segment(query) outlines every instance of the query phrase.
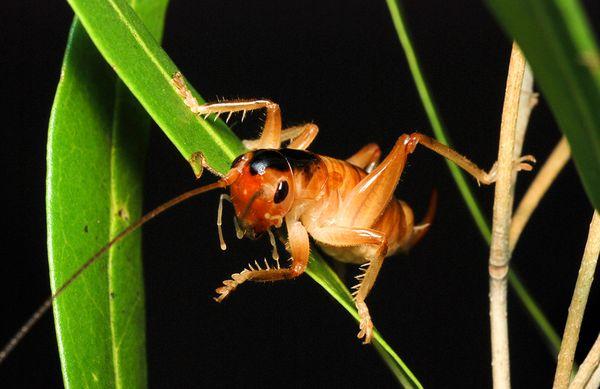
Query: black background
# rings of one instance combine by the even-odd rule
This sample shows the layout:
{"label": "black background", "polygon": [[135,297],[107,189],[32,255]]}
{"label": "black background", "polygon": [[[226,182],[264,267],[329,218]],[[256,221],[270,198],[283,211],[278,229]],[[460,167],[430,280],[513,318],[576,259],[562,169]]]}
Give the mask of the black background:
{"label": "black background", "polygon": [[[355,337],[358,328],[345,311],[306,275],[295,281],[265,285],[245,285],[223,305],[212,302],[214,287],[249,261],[269,254],[267,241],[236,241],[231,224],[224,229],[231,249],[224,253],[219,250],[215,225],[217,194],[211,194],[173,210],[144,229],[148,340],[149,380],[153,387],[308,385],[394,386],[394,379],[372,348],[363,346]],[[384,1],[179,1],[173,1],[168,11],[163,47],[191,82],[209,101],[221,97],[269,97],[281,104],[286,125],[314,121],[321,130],[312,150],[336,157],[347,157],[367,142],[378,142],[386,153],[400,133],[430,128],[416,93]],[[432,187],[440,191],[439,213],[429,234],[410,256],[388,259],[368,301],[376,325],[426,387],[486,387],[491,385],[487,285],[487,249],[440,158],[425,150],[413,154],[397,193],[414,206],[417,216],[423,213]],[[6,341],[49,292],[46,261],[44,199],[46,128],[72,13],[66,2],[20,1],[3,4],[1,35],[2,143],[4,201],[0,293],[1,297],[0,339]],[[483,4],[469,1],[406,2],[406,13],[423,68],[456,148],[487,169],[494,162],[510,44]],[[514,263],[555,328],[562,333],[592,210],[570,163],[533,216],[514,254]],[[62,382],[52,321],[48,314],[0,369],[2,387],[58,387]],[[512,376],[515,387],[548,387],[552,380],[555,364],[538,332],[511,291],[509,300]],[[148,155],[145,208],[150,208],[196,184],[187,164],[155,126]],[[543,161],[561,135],[543,101],[534,111],[524,150]],[[580,361],[597,335],[597,313],[600,302],[599,288],[594,285],[577,355]],[[487,214],[491,215],[492,187],[475,190]],[[259,119],[235,128],[240,136],[248,138],[258,133]],[[519,195],[534,174],[521,174]],[[598,5],[589,8],[592,20],[599,20]]]}

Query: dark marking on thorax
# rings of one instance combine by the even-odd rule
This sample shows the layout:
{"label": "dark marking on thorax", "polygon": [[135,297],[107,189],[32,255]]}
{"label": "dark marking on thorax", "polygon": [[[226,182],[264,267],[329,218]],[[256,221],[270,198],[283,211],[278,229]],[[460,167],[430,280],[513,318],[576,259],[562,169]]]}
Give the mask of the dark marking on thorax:
{"label": "dark marking on thorax", "polygon": [[279,152],[285,157],[292,169],[305,169],[319,161],[319,157],[313,153],[308,151],[303,150],[291,149],[285,148],[287,149],[280,149]]}
{"label": "dark marking on thorax", "polygon": [[254,152],[250,165],[250,173],[254,175],[258,174],[262,176],[267,168],[282,171],[286,171],[291,168],[293,170],[307,170],[308,168],[319,160],[316,155],[308,151],[292,149],[259,149]]}
{"label": "dark marking on thorax", "polygon": [[280,171],[287,171],[290,167],[285,157],[281,154],[279,150],[271,149],[259,149],[254,152],[252,159],[250,163],[250,173],[254,175],[258,174],[262,176],[267,168],[274,169]]}

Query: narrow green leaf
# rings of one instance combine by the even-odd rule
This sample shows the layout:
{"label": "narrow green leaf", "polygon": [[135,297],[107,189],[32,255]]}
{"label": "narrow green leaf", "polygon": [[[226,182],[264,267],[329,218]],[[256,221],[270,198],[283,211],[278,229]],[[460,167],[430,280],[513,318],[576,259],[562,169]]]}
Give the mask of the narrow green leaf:
{"label": "narrow green leaf", "polygon": [[[451,143],[437,109],[422,72],[405,22],[399,0],[386,0],[398,37],[403,48],[418,92],[436,138],[444,144],[451,145]],[[560,346],[560,337],[551,325],[536,301],[531,295],[512,266],[509,276],[509,282],[521,303],[545,339],[553,355],[557,357]],[[465,178],[464,173],[452,162],[446,161],[447,165],[464,200],[484,240],[489,245],[491,241],[491,230],[478,202]]]}
{"label": "narrow green leaf", "polygon": [[569,142],[575,164],[587,194],[595,209],[600,209],[600,52],[586,16],[577,0],[551,0],[547,1],[525,0],[488,0],[489,5],[499,22],[518,43],[531,65],[538,83],[561,129]]}
{"label": "narrow green leaf", "polygon": [[[82,22],[93,41],[107,61],[148,112],[179,150],[188,162],[193,154],[199,151],[203,153],[209,166],[216,172],[223,173],[227,171],[233,158],[242,153],[244,149],[240,141],[221,120],[208,122],[190,112],[171,84],[172,77],[177,72],[177,68],[148,32],[135,14],[122,0],[68,0]],[[313,255],[307,272],[318,282],[356,318],[357,313],[346,288],[323,260]],[[421,387],[419,382],[391,348],[377,332],[376,337],[376,350],[382,355],[388,366],[396,366],[392,371],[406,387]]]}
{"label": "narrow green leaf", "polygon": [[181,153],[188,161],[197,151],[202,151],[207,162],[214,170],[223,172],[229,168],[228,160],[234,158],[244,150],[241,143],[222,121],[208,122],[193,114],[183,102],[170,82],[177,71],[176,66],[156,42],[142,22],[124,0],[68,0],[90,35],[94,43],[107,61]]}
{"label": "narrow green leaf", "polygon": [[[352,296],[344,284],[331,268],[327,264],[313,249],[311,255],[311,260],[307,269],[307,273],[342,305],[354,318],[358,323],[360,320]],[[377,351],[383,360],[400,383],[406,388],[423,388],[422,384],[381,335],[376,328],[374,331],[374,346]]]}
{"label": "narrow green leaf", "polygon": [[[89,256],[131,221],[139,218],[141,210],[143,165],[150,118],[113,73],[92,43],[77,19],[71,29],[49,127],[48,146],[47,210],[49,259],[52,289],[56,290]],[[109,250],[108,260],[92,267],[56,301],[53,307],[65,387],[146,387],[144,295],[141,262],[140,233]],[[157,37],[161,36],[167,0],[144,0],[135,2],[136,8]]]}

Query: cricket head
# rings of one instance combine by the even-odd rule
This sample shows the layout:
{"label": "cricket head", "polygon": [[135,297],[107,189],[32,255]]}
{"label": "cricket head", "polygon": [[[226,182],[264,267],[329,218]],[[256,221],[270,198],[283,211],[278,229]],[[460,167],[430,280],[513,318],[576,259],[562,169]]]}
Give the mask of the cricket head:
{"label": "cricket head", "polygon": [[261,149],[248,152],[235,159],[232,164],[232,170],[239,172],[236,178],[230,185],[230,195],[240,227],[245,235],[254,238],[273,227],[281,227],[285,216],[291,209],[294,199],[294,188],[292,168],[284,155],[275,149]]}

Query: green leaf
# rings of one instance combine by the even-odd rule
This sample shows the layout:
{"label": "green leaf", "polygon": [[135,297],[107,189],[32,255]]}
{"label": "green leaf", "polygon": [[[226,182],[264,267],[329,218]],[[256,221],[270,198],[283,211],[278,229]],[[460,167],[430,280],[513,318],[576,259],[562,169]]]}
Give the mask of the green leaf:
{"label": "green leaf", "polygon": [[[400,0],[386,0],[398,37],[402,46],[418,92],[422,103],[431,125],[436,138],[444,144],[451,145],[450,139],[444,126],[424,77],[405,22],[402,9],[400,5]],[[533,298],[512,266],[509,275],[509,283],[521,303],[540,332],[544,337],[552,354],[557,357],[560,346],[560,337],[552,326],[534,298]],[[456,184],[482,236],[489,246],[491,239],[491,230],[488,221],[484,215],[478,202],[465,178],[465,174],[452,162],[446,161],[447,165]]]}
{"label": "green leaf", "polygon": [[[95,44],[106,60],[182,154],[188,162],[196,152],[201,151],[212,170],[221,174],[227,171],[233,158],[242,153],[244,149],[240,141],[221,120],[208,122],[193,114],[184,103],[172,85],[171,80],[177,68],[152,37],[139,19],[123,0],[68,0]],[[308,273],[351,313],[356,317],[356,309],[349,299],[349,292],[322,259],[312,255]],[[393,372],[406,387],[421,387],[420,383],[377,332],[376,337],[376,350],[381,354],[388,365],[394,366]],[[196,92],[196,98],[202,101]]]}
{"label": "green leaf", "polygon": [[546,1],[528,0],[488,0],[488,4],[501,24],[518,43],[530,64],[540,87],[560,127],[570,144],[575,164],[587,194],[595,209],[600,209],[600,53],[588,21],[578,1],[572,0],[550,0]]}
{"label": "green leaf", "polygon": [[[141,214],[143,166],[150,118],[114,74],[92,43],[80,23],[75,19],[71,29],[49,126],[48,143],[47,211],[49,260],[52,290],[56,290],[79,266],[113,236]],[[146,387],[145,328],[144,297],[140,249],[141,237],[138,233],[109,250],[108,260],[94,265],[55,302],[53,307],[65,387]],[[158,38],[162,35],[164,13],[167,0],[144,0],[136,2],[136,8]]]}
{"label": "green leaf", "polygon": [[229,162],[244,150],[239,140],[222,121],[208,122],[193,114],[183,102],[171,84],[172,77],[178,71],[175,65],[161,48],[132,9],[122,0],[68,0],[95,44],[106,60],[155,121],[178,149],[188,162],[196,152],[202,151],[207,162],[215,171],[224,172],[229,168]]}

